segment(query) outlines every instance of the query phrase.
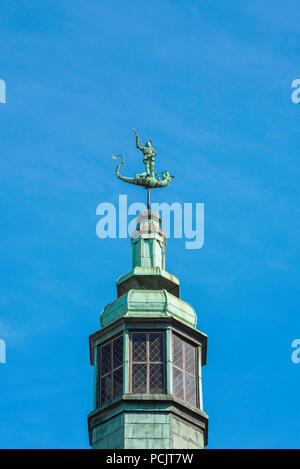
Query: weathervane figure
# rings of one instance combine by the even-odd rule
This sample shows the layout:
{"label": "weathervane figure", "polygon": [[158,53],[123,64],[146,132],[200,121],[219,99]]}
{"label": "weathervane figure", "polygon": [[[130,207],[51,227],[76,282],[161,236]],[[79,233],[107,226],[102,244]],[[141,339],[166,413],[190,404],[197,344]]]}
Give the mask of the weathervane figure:
{"label": "weathervane figure", "polygon": [[155,176],[155,171],[154,167],[155,163],[155,158],[154,158],[157,154],[157,152],[153,149],[151,140],[148,140],[145,145],[146,146],[143,146],[141,140],[138,135],[135,129],[133,129],[134,132],[136,136],[136,147],[143,152],[144,156],[143,162],[145,166],[146,170],[146,172],[149,176],[154,178]]}
{"label": "weathervane figure", "polygon": [[155,157],[158,153],[153,149],[151,140],[148,140],[144,146],[135,129],[133,129],[136,136],[136,145],[138,149],[142,151],[143,155],[144,155],[143,162],[145,166],[145,172],[141,173],[137,173],[134,177],[125,177],[121,175],[119,171],[121,166],[125,161],[125,157],[123,154],[113,155],[112,157],[115,161],[117,157],[121,157],[122,161],[118,165],[116,169],[116,174],[119,179],[127,183],[133,184],[137,185],[142,186],[148,189],[148,208],[150,208],[150,189],[155,188],[160,188],[168,186],[171,182],[174,176],[170,176],[169,171],[163,171],[161,174],[161,179],[158,175],[155,170]]}

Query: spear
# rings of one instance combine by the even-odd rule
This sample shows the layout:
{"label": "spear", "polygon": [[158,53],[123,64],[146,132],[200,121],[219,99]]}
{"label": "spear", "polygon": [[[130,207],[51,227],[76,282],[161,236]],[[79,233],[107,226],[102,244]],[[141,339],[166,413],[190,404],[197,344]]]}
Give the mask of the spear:
{"label": "spear", "polygon": [[137,133],[137,132],[133,127],[133,130],[136,136],[136,139],[139,140],[139,141],[142,147],[143,145],[143,144],[140,138]]}

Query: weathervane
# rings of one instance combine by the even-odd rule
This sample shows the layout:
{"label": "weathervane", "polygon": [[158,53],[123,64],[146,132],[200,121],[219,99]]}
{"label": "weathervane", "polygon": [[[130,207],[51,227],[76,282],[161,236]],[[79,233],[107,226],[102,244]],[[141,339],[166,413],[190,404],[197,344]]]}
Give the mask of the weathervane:
{"label": "weathervane", "polygon": [[119,171],[121,166],[125,161],[125,157],[123,154],[113,155],[112,157],[115,161],[117,157],[121,157],[122,161],[118,165],[116,169],[116,174],[119,179],[127,183],[133,184],[145,187],[148,192],[147,208],[150,209],[150,189],[156,188],[160,188],[168,186],[171,182],[174,176],[170,176],[168,171],[161,172],[161,179],[155,170],[155,157],[158,153],[153,149],[151,140],[148,140],[144,146],[143,146],[142,142],[135,129],[133,129],[136,136],[136,147],[141,150],[144,156],[143,158],[143,162],[145,166],[145,172],[137,174],[133,177],[125,177],[121,175]]}

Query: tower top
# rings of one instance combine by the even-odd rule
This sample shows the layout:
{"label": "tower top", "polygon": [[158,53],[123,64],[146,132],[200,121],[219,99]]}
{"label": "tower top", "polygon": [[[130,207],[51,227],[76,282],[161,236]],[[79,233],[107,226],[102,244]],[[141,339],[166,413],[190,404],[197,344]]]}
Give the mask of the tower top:
{"label": "tower top", "polygon": [[128,178],[120,175],[119,170],[126,158],[121,154],[122,160],[116,168],[116,175],[125,182],[142,186],[148,189],[148,209],[137,215],[136,228],[131,237],[132,255],[132,269],[127,273],[119,278],[116,283],[118,299],[106,306],[101,313],[100,321],[103,328],[124,315],[135,317],[140,315],[142,311],[147,311],[147,317],[155,317],[172,316],[195,329],[196,323],[196,313],[190,305],[180,299],[180,282],[176,277],[165,270],[165,256],[166,236],[161,227],[161,216],[150,208],[150,188],[167,187],[173,178],[166,170],[162,174],[162,179],[159,178],[154,168],[154,157],[157,153],[153,148],[150,140],[143,146],[139,137],[136,132],[136,145],[143,153],[146,172],[141,174],[136,174],[135,178]]}
{"label": "tower top", "polygon": [[201,368],[206,362],[207,336],[196,329],[196,313],[192,306],[180,298],[179,280],[165,270],[165,255],[166,237],[162,229],[160,215],[150,209],[150,189],[168,186],[172,178],[165,170],[160,180],[154,168],[155,151],[149,139],[144,146],[135,131],[137,148],[143,152],[146,172],[131,178],[120,176],[119,169],[125,159],[124,155],[116,170],[117,175],[122,181],[148,188],[148,209],[139,214],[136,221],[136,229],[131,236],[132,256],[132,269],[117,280],[117,298],[103,308],[100,317],[100,330],[90,336],[91,364],[95,366],[94,395],[94,409],[88,416],[90,442],[94,449],[132,449],[136,448],[163,449],[201,449],[207,444],[208,417],[203,409]]}

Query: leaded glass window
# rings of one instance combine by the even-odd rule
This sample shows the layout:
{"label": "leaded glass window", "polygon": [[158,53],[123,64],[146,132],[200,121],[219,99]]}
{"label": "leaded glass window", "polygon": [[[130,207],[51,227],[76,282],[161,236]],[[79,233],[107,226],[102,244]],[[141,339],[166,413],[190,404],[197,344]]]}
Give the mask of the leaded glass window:
{"label": "leaded glass window", "polygon": [[130,352],[131,380],[131,393],[146,393],[150,394],[155,393],[165,393],[165,371],[164,332],[132,332],[130,336],[131,351]]}
{"label": "leaded glass window", "polygon": [[173,335],[173,392],[174,396],[195,406],[198,406],[197,397],[197,380],[196,382],[197,370],[196,362],[197,354],[197,348],[193,345],[185,340],[174,334]]}
{"label": "leaded glass window", "polygon": [[123,390],[123,336],[120,336],[98,347],[98,368],[99,372],[98,389],[98,405],[102,405],[107,402],[122,394]]}

